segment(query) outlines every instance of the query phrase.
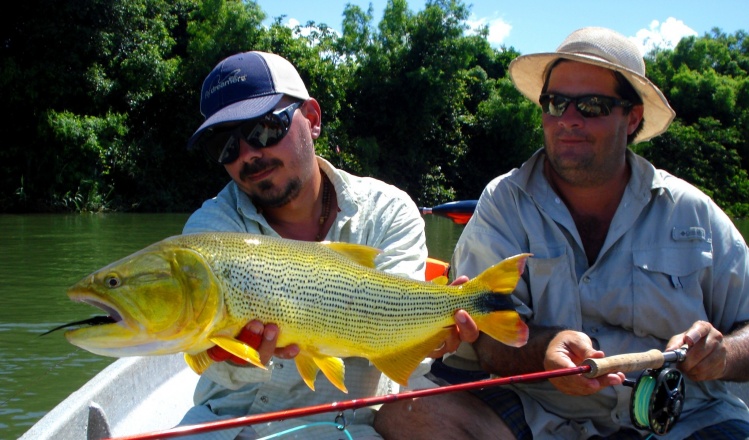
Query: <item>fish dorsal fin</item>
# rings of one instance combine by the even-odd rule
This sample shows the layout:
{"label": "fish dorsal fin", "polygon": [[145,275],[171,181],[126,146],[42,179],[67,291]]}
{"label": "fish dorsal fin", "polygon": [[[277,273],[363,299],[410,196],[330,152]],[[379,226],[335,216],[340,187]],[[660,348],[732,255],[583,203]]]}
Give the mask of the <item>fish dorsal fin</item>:
{"label": "fish dorsal fin", "polygon": [[421,342],[404,350],[389,353],[371,359],[371,362],[382,372],[391,379],[403,386],[407,386],[409,377],[424,359],[444,342],[452,331],[452,327],[448,327],[441,330],[436,334]]}
{"label": "fish dorsal fin", "polygon": [[444,276],[438,276],[438,277],[431,279],[430,282],[437,285],[447,285],[449,280],[448,277]]}
{"label": "fish dorsal fin", "polygon": [[185,352],[184,357],[185,361],[190,368],[196,373],[200,375],[214,362],[208,355],[206,351],[199,353],[200,354],[192,355]]}
{"label": "fish dorsal fin", "polygon": [[223,336],[215,336],[208,339],[211,340],[210,341],[232,354],[246,361],[259,368],[266,369],[268,368],[260,361],[259,353],[255,349],[243,342],[234,338]]}
{"label": "fish dorsal fin", "polygon": [[379,249],[364,245],[339,242],[323,242],[320,244],[342,255],[347,258],[352,260],[363,266],[371,268],[375,268],[375,257],[382,252]]}

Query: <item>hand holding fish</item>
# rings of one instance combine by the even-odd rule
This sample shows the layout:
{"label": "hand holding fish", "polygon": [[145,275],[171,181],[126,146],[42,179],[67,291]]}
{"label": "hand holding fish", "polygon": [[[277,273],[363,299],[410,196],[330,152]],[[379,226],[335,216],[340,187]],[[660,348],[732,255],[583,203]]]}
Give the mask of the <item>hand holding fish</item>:
{"label": "hand holding fish", "polygon": [[[278,327],[274,324],[265,325],[258,320],[254,320],[243,327],[237,339],[245,343],[258,351],[261,364],[267,365],[273,356],[284,359],[293,359],[299,352],[299,348],[295,343],[284,347],[276,347],[279,331]],[[228,352],[219,346],[214,346],[207,351],[211,359],[216,362],[229,361],[234,364],[242,366],[252,366],[249,362],[234,355]]]}
{"label": "hand holding fish", "polygon": [[[448,353],[454,353],[462,342],[473,343],[478,337],[480,333],[477,325],[469,313],[462,309],[455,311],[454,317],[456,325],[446,340],[432,353],[428,357],[437,359]],[[468,282],[469,278],[465,276],[460,276],[450,283],[451,286],[457,286]]]}

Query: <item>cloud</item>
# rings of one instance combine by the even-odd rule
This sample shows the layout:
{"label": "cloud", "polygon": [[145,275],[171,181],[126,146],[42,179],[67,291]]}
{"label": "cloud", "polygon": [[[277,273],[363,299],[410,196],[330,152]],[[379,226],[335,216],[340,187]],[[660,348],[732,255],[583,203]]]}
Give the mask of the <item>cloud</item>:
{"label": "cloud", "polygon": [[673,49],[682,38],[689,36],[698,36],[697,32],[689,27],[682,21],[672,17],[668,17],[665,22],[661,23],[657,20],[653,20],[650,24],[649,29],[641,29],[636,33],[635,37],[630,37],[630,40],[637,44],[642,54],[644,55],[657,47],[664,49]]}
{"label": "cloud", "polygon": [[469,27],[469,33],[476,33],[480,27],[488,27],[488,37],[487,39],[490,44],[494,46],[500,46],[509,35],[512,28],[512,26],[501,18],[495,18],[491,19],[487,18],[477,18],[472,17],[466,22]]}

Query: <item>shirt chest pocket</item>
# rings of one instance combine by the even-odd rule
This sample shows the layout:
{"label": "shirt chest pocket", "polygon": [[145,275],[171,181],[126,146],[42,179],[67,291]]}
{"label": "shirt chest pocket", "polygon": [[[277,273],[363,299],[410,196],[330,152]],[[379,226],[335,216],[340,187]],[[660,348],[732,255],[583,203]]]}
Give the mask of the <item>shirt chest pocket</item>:
{"label": "shirt chest pocket", "polygon": [[677,333],[685,331],[694,321],[707,318],[704,301],[703,283],[710,283],[709,269],[712,264],[712,253],[709,243],[703,242],[674,247],[665,247],[633,251],[633,308],[634,330],[639,336],[652,335],[666,339]]}
{"label": "shirt chest pocket", "polygon": [[530,296],[521,299],[533,309],[533,321],[542,325],[580,329],[582,324],[579,295],[575,277],[571,269],[571,265],[564,248],[552,249],[552,255],[560,255],[543,258],[533,257],[528,260],[528,269],[530,284]]}

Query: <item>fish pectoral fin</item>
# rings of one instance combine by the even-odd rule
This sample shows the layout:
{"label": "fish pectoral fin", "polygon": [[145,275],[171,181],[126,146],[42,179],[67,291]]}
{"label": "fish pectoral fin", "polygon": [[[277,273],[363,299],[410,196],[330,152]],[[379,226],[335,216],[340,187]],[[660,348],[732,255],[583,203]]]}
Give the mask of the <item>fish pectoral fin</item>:
{"label": "fish pectoral fin", "polygon": [[501,310],[492,312],[486,315],[478,316],[474,318],[479,329],[494,339],[510,346],[516,347],[520,347],[526,344],[529,334],[529,328],[516,311],[512,310]]}
{"label": "fish pectoral fin", "polygon": [[261,362],[258,351],[245,343],[237,339],[223,336],[216,336],[209,338],[210,341],[232,354],[246,361],[259,368],[266,369],[268,368]]}
{"label": "fish pectoral fin", "polygon": [[184,353],[184,357],[185,361],[190,368],[196,373],[200,375],[214,362],[208,355],[205,351],[195,355]]}
{"label": "fish pectoral fin", "polygon": [[323,242],[322,245],[342,255],[347,258],[352,260],[361,265],[371,268],[375,268],[375,258],[381,251],[376,248],[364,245],[340,242]]}
{"label": "fish pectoral fin", "polygon": [[369,359],[377,368],[391,379],[404,387],[408,385],[408,379],[413,372],[425,358],[442,344],[450,334],[452,327],[448,327],[439,331],[438,333],[419,343],[405,349],[389,353],[383,356]]}
{"label": "fish pectoral fin", "polygon": [[325,376],[333,385],[344,393],[348,393],[344,383],[345,364],[341,358],[302,351],[295,358],[297,367],[300,375],[308,386],[314,391],[314,384],[316,377],[318,371],[322,371]]}

